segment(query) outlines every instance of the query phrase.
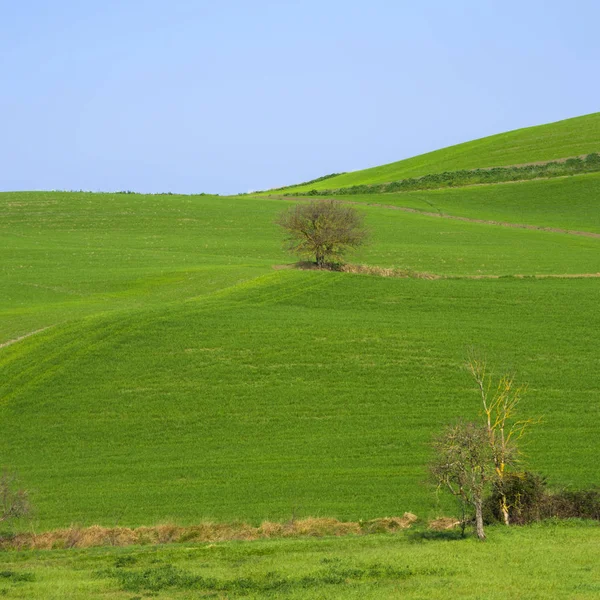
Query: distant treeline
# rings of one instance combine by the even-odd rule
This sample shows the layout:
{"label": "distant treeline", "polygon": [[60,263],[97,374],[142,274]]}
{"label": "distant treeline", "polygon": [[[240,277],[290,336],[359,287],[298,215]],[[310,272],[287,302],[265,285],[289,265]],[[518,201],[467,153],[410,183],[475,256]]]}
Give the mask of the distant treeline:
{"label": "distant treeline", "polygon": [[[311,190],[307,192],[291,192],[284,195],[299,196],[345,195],[372,194],[402,192],[457,187],[480,184],[486,184],[556,177],[591,172],[600,171],[600,154],[593,153],[583,157],[569,158],[565,160],[520,166],[502,167],[495,167],[487,169],[461,170],[426,175],[418,178],[411,178],[380,184],[365,184],[333,189]],[[330,175],[322,178],[321,180],[334,176]]]}

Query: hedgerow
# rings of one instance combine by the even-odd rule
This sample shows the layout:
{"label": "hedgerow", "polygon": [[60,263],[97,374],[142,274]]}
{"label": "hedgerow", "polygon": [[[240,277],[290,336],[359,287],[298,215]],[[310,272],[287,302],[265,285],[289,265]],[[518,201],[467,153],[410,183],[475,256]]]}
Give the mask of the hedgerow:
{"label": "hedgerow", "polygon": [[[495,167],[486,169],[460,170],[426,175],[418,178],[409,178],[381,184],[364,184],[341,188],[320,190],[314,189],[307,192],[291,192],[284,195],[300,196],[347,195],[392,193],[421,190],[426,190],[482,184],[529,180],[533,179],[558,177],[583,173],[600,171],[600,154],[592,153],[582,158],[578,157],[538,164],[507,167]],[[330,175],[314,181],[315,182],[334,176]]]}

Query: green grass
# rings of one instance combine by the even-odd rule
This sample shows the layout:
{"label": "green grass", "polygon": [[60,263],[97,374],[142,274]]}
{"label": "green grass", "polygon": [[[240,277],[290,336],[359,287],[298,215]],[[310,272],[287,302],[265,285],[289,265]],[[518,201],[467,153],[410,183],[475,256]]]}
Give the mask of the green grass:
{"label": "green grass", "polygon": [[477,275],[503,275],[568,274],[595,273],[600,272],[600,239],[489,225],[479,225],[374,207],[367,209],[366,222],[372,232],[371,245],[352,256],[352,261],[373,265],[397,267],[446,275],[470,276]]}
{"label": "green grass", "polygon": [[479,401],[462,365],[471,345],[487,350],[493,365],[519,369],[519,377],[531,386],[523,409],[527,415],[545,417],[532,435],[527,451],[533,467],[551,476],[554,484],[587,485],[597,481],[598,468],[590,458],[600,450],[600,424],[595,394],[600,385],[598,365],[600,316],[597,309],[600,280],[554,280],[438,281],[400,280],[332,273],[282,271],[212,296],[170,307],[93,318],[54,328],[4,349],[0,363],[4,417],[0,425],[0,456],[21,474],[36,503],[38,528],[52,528],[73,522],[138,525],[170,520],[191,523],[203,517],[215,520],[287,518],[293,513],[359,519],[411,511],[424,516],[438,510],[431,489],[424,485],[430,438],[444,421],[461,416],[476,418]]}
{"label": "green grass", "polygon": [[[164,196],[143,196],[42,193],[17,193],[0,195],[0,343],[43,327],[98,313],[163,305],[207,294],[271,271],[272,265],[290,262],[293,258],[281,251],[281,234],[273,220],[290,202],[261,199]],[[367,207],[366,220],[372,231],[372,244],[353,257],[355,261],[451,275],[575,273],[597,272],[600,240],[456,222]],[[582,226],[588,213],[592,224],[596,218],[594,186],[582,186],[576,195],[570,179],[566,192],[552,181],[545,198],[549,207],[556,206],[556,215],[547,217],[552,223]],[[423,195],[406,194],[382,198],[383,203],[424,206]],[[504,215],[518,221],[518,197],[511,202],[500,196],[498,202],[508,205]],[[449,211],[464,205],[469,215],[483,216],[460,196],[458,202],[446,202]],[[544,192],[540,188],[532,220],[543,213]],[[564,205],[573,205],[571,220],[565,214]],[[582,180],[598,185],[595,175]],[[525,186],[523,196],[533,197]]]}
{"label": "green grass", "polygon": [[515,165],[576,156],[600,151],[600,112],[544,125],[515,130],[464,143],[385,165],[348,173],[303,186],[292,188],[294,192],[307,191],[314,189],[331,189],[361,184],[384,183],[411,177],[456,170]]}
{"label": "green grass", "polygon": [[207,197],[152,196],[64,193],[12,193],[0,195],[0,316],[0,343],[41,327],[101,312],[158,305],[206,294],[253,277],[271,269],[273,262],[287,260],[273,232],[275,228],[269,221],[277,212],[275,205],[267,212],[260,204]]}
{"label": "green grass", "polygon": [[453,539],[451,534],[434,535],[421,529],[393,535],[315,539],[298,539],[208,544],[186,544],[158,547],[109,548],[84,550],[8,552],[0,554],[0,593],[9,598],[86,600],[91,598],[126,599],[153,597],[161,599],[187,599],[203,597],[246,598],[352,598],[369,599],[396,598],[419,599],[466,598],[477,599],[526,598],[541,600],[597,598],[600,591],[600,529],[597,524],[572,522],[561,524],[552,523],[517,529],[489,528],[489,543],[482,544],[474,539]]}
{"label": "green grass", "polygon": [[[424,483],[430,436],[449,418],[477,415],[477,397],[462,366],[469,346],[485,349],[497,370],[515,368],[531,388],[522,410],[545,421],[535,429],[527,450],[533,468],[546,473],[555,485],[588,485],[598,481],[598,468],[590,458],[599,450],[598,409],[594,399],[599,386],[599,280],[398,280],[330,272],[273,271],[271,266],[294,261],[283,252],[275,218],[291,202],[272,199],[58,193],[0,194],[0,343],[45,327],[51,328],[0,349],[0,456],[5,467],[18,472],[36,507],[34,526],[42,530],[71,524],[140,525],[170,520],[188,524],[204,519],[287,519],[293,514],[359,519],[412,511],[423,516],[445,510]],[[372,244],[352,259],[358,262],[460,276],[598,272],[600,239],[452,221],[364,205],[366,221],[372,232]],[[561,225],[584,221],[593,201],[585,184],[572,212],[559,209],[574,195],[555,180],[547,190],[548,220]],[[446,202],[479,217],[493,207],[457,197]],[[510,217],[519,218],[517,202],[497,196]],[[533,221],[543,214],[540,187],[529,216]],[[598,181],[592,174],[567,183]]]}
{"label": "green grass", "polygon": [[463,217],[537,226],[558,228],[600,233],[600,174],[589,174],[560,179],[479,186],[451,189],[409,192],[396,194],[373,194],[345,196],[336,197],[341,200],[414,208],[426,212],[431,212]]}

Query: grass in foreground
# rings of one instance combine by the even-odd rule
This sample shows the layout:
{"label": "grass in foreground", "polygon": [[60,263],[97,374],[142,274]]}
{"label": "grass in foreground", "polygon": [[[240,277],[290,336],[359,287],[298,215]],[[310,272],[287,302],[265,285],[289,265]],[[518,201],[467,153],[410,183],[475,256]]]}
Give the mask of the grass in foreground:
{"label": "grass in foreground", "polygon": [[600,352],[598,298],[600,280],[405,280],[326,272],[280,271],[202,299],[168,307],[94,318],[45,331],[3,350],[0,363],[3,418],[0,423],[0,454],[21,476],[37,507],[37,529],[94,524],[146,525],[172,520],[182,525],[202,520],[285,520],[293,514],[356,520],[409,511],[424,517],[437,508],[431,490],[424,485],[431,436],[444,423],[459,416],[475,418],[479,409],[477,395],[463,365],[469,346],[482,347],[499,370],[515,368],[530,390],[522,407],[527,416],[543,416],[544,420],[531,434],[527,452],[531,466],[559,485],[585,486],[598,482],[598,465],[592,460],[599,448],[600,432],[595,399],[600,383],[597,362]]}
{"label": "grass in foreground", "polygon": [[68,597],[73,600],[96,598],[133,600],[150,597],[180,600],[203,597],[236,598],[377,598],[438,599],[461,598],[593,599],[600,593],[600,527],[595,523],[573,521],[541,524],[520,528],[488,527],[488,540],[484,545],[473,538],[459,539],[455,533],[435,533],[420,529],[393,534],[317,539],[296,539],[200,544],[188,543],[159,547],[97,548],[84,550],[0,552],[0,594],[6,597],[50,600]]}

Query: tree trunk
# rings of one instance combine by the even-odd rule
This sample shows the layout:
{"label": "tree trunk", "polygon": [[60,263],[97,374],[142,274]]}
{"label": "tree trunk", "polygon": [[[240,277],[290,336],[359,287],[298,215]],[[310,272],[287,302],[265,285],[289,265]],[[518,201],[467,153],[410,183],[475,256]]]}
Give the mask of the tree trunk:
{"label": "tree trunk", "polygon": [[482,500],[475,500],[476,526],[476,533],[478,538],[483,542],[486,538],[484,531],[483,519]]}
{"label": "tree trunk", "polygon": [[503,521],[506,526],[510,525],[509,514],[508,506],[506,497],[503,493],[501,496],[501,511],[503,519]]}

